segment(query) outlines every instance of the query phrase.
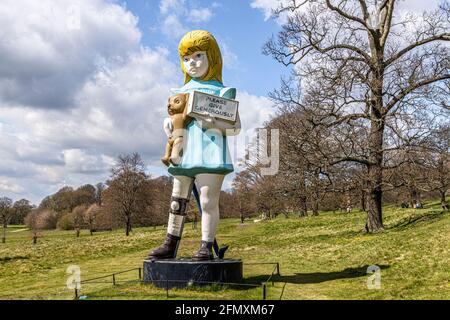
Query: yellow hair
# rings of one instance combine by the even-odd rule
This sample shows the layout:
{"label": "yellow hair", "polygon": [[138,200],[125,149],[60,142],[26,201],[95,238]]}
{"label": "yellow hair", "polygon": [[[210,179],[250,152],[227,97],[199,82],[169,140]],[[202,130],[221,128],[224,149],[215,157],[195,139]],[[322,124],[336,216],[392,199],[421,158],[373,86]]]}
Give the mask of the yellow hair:
{"label": "yellow hair", "polygon": [[181,40],[178,48],[180,57],[181,67],[185,77],[185,83],[189,82],[191,78],[187,73],[184,67],[183,60],[183,56],[190,55],[197,51],[206,51],[209,65],[207,73],[200,79],[206,81],[211,80],[215,80],[222,83],[222,58],[220,50],[216,40],[210,32],[202,30],[195,30],[187,33]]}

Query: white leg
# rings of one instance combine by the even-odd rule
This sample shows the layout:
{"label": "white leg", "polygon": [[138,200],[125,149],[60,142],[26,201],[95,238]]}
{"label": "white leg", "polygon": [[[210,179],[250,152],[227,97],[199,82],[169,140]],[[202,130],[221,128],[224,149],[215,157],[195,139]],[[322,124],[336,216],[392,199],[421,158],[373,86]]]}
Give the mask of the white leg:
{"label": "white leg", "polygon": [[[192,188],[193,179],[189,177],[183,176],[174,176],[174,181],[173,186],[172,197],[182,198],[185,199],[189,199]],[[176,214],[170,213],[168,222],[167,233],[179,237],[181,237],[185,216]],[[176,210],[177,202],[171,202],[171,208]]]}
{"label": "white leg", "polygon": [[173,197],[185,198],[186,200],[190,195],[191,190],[192,192],[192,187],[191,185],[193,180],[194,179],[186,176],[174,176],[174,178],[172,194]]}
{"label": "white leg", "polygon": [[200,196],[200,202],[202,210],[202,241],[213,242],[214,240],[219,220],[219,202],[221,187],[225,176],[218,174],[198,174],[196,177],[196,184],[199,190]]}

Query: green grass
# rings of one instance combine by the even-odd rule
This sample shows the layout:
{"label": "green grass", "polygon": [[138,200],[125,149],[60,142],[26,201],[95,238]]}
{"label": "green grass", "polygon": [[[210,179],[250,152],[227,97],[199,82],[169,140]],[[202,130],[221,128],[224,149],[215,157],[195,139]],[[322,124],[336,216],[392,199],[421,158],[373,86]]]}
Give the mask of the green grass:
{"label": "green grass", "polygon": [[[251,262],[280,262],[281,276],[274,277],[274,285],[270,282],[267,287],[267,299],[278,299],[283,291],[282,299],[450,299],[450,213],[442,213],[438,202],[426,203],[424,209],[402,209],[391,206],[384,207],[385,230],[375,234],[367,234],[362,231],[365,219],[364,212],[340,213],[323,212],[320,216],[303,218],[281,216],[270,221],[254,223],[249,221],[242,226],[237,219],[221,219],[218,235],[219,242],[231,244],[226,257],[243,259],[245,283],[260,284],[270,276],[273,267],[269,265],[245,265]],[[66,288],[67,267],[74,264],[80,266],[83,280],[127,269],[140,267],[148,251],[161,243],[166,232],[163,228],[136,228],[128,238],[122,230],[98,233],[91,237],[85,230],[77,239],[74,232],[62,231],[44,231],[36,246],[32,244],[30,233],[21,226],[14,226],[7,229],[7,244],[0,244],[0,299],[73,299],[73,291]],[[120,285],[113,286],[109,283],[83,284],[80,294],[90,299],[167,299],[166,292],[151,285],[125,282],[137,279],[137,270],[117,276]],[[169,299],[262,299],[261,288],[233,288],[208,287],[170,290]],[[201,232],[187,224],[185,230],[179,256],[191,256],[198,247]],[[381,289],[368,290],[366,269],[370,264],[381,267]]]}

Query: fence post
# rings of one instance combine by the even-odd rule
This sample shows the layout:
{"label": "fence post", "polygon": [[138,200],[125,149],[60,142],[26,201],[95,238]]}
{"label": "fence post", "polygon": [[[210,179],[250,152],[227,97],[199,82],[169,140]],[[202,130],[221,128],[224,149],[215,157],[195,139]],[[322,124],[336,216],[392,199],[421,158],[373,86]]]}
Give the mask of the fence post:
{"label": "fence post", "polygon": [[264,282],[263,287],[263,300],[266,300],[266,285]]}
{"label": "fence post", "polygon": [[117,284],[115,282],[115,274],[112,274],[113,285]]}
{"label": "fence post", "polygon": [[138,269],[139,275],[139,280],[143,279],[142,278],[141,273],[141,268]]}
{"label": "fence post", "polygon": [[166,297],[169,298],[169,289],[168,286],[169,288],[168,283],[168,278],[166,278]]}
{"label": "fence post", "polygon": [[78,291],[76,287],[75,286],[74,292],[75,290],[74,294],[75,292],[75,299],[79,298],[78,297]]}
{"label": "fence post", "polygon": [[280,276],[279,263],[278,261],[277,264],[277,275]]}

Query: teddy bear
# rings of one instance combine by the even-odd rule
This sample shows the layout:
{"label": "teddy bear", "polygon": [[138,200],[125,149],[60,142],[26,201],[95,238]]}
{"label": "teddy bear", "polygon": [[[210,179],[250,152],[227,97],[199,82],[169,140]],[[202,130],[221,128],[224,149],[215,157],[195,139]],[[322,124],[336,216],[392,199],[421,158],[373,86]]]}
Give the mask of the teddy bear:
{"label": "teddy bear", "polygon": [[187,114],[187,106],[189,97],[189,93],[183,93],[181,94],[177,94],[169,98],[167,107],[168,111],[172,124],[172,130],[171,134],[168,139],[165,149],[165,153],[161,160],[167,167],[171,164],[176,165],[181,161],[184,135],[185,129],[191,119]]}

